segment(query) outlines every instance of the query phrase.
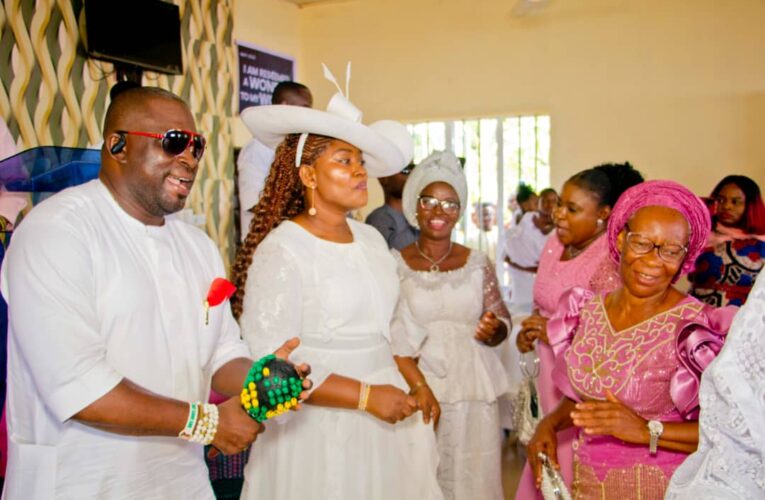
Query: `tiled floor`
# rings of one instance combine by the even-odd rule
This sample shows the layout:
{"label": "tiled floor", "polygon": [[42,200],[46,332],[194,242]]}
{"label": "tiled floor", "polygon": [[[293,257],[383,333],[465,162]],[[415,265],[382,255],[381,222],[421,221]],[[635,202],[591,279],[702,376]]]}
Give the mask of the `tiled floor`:
{"label": "tiled floor", "polygon": [[503,445],[502,470],[502,475],[504,494],[506,500],[514,500],[516,490],[525,461],[525,457],[520,450],[515,444],[510,444],[507,439]]}

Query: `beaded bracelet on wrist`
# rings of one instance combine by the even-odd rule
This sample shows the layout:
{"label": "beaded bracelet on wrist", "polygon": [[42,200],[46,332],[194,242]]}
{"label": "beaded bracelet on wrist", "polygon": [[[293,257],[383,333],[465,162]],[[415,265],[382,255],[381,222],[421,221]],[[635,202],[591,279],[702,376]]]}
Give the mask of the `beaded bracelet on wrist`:
{"label": "beaded bracelet on wrist", "polygon": [[179,438],[189,441],[205,445],[211,444],[217,431],[219,417],[218,406],[209,403],[203,404],[198,403],[189,403],[189,415],[187,419],[187,423],[178,435]]}
{"label": "beaded bracelet on wrist", "polygon": [[189,403],[189,413],[186,424],[183,429],[177,436],[186,440],[190,440],[193,435],[193,432],[197,422],[199,413],[199,409],[200,403]]}
{"label": "beaded bracelet on wrist", "polygon": [[202,415],[195,428],[190,441],[205,445],[208,445],[212,443],[216,434],[218,425],[219,417],[218,407],[213,404],[207,403],[202,406]]}
{"label": "beaded bracelet on wrist", "polygon": [[259,423],[293,409],[297,406],[299,396],[302,391],[302,380],[293,365],[270,354],[256,361],[250,369],[244,383],[240,398],[242,406],[249,415]]}

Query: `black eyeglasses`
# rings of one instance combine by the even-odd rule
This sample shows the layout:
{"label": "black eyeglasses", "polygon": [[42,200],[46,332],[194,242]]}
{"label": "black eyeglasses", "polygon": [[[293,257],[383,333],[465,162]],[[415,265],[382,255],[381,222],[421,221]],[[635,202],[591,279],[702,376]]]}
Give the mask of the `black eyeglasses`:
{"label": "black eyeglasses", "polygon": [[434,197],[428,196],[420,196],[418,199],[419,204],[422,209],[430,211],[435,210],[436,207],[440,205],[441,209],[444,213],[452,215],[458,213],[461,206],[459,202],[448,200],[440,200]]}
{"label": "black eyeglasses", "polygon": [[143,136],[161,140],[163,149],[168,155],[175,156],[182,154],[185,150],[191,146],[192,150],[192,154],[198,162],[201,158],[205,150],[206,140],[202,135],[194,132],[176,129],[170,129],[163,134],[135,131],[127,131],[121,130],[116,132],[123,134]]}
{"label": "black eyeglasses", "polygon": [[630,249],[637,254],[644,255],[652,252],[654,248],[658,249],[658,254],[661,259],[668,263],[677,263],[683,260],[688,250],[686,246],[675,244],[666,244],[658,245],[640,233],[628,232],[626,236],[626,240]]}

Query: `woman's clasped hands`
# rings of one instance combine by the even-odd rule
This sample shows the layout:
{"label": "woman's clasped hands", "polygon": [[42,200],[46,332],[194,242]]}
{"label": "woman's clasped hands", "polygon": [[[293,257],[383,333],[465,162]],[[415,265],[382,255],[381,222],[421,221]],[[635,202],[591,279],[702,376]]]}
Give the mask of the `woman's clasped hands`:
{"label": "woman's clasped hands", "polygon": [[410,395],[398,388],[392,385],[373,385],[370,391],[366,411],[379,419],[392,424],[405,419],[418,410],[418,403],[414,396]]}

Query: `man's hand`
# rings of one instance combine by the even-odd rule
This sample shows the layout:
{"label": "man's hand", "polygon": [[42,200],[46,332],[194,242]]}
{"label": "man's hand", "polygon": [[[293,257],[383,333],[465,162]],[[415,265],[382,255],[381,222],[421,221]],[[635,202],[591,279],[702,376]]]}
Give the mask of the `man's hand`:
{"label": "man's hand", "polygon": [[233,397],[218,406],[219,414],[219,421],[216,433],[212,443],[215,448],[226,455],[230,455],[240,453],[249,447],[256,439],[258,434],[264,431],[265,427],[250,417],[242,407],[238,397]]}

